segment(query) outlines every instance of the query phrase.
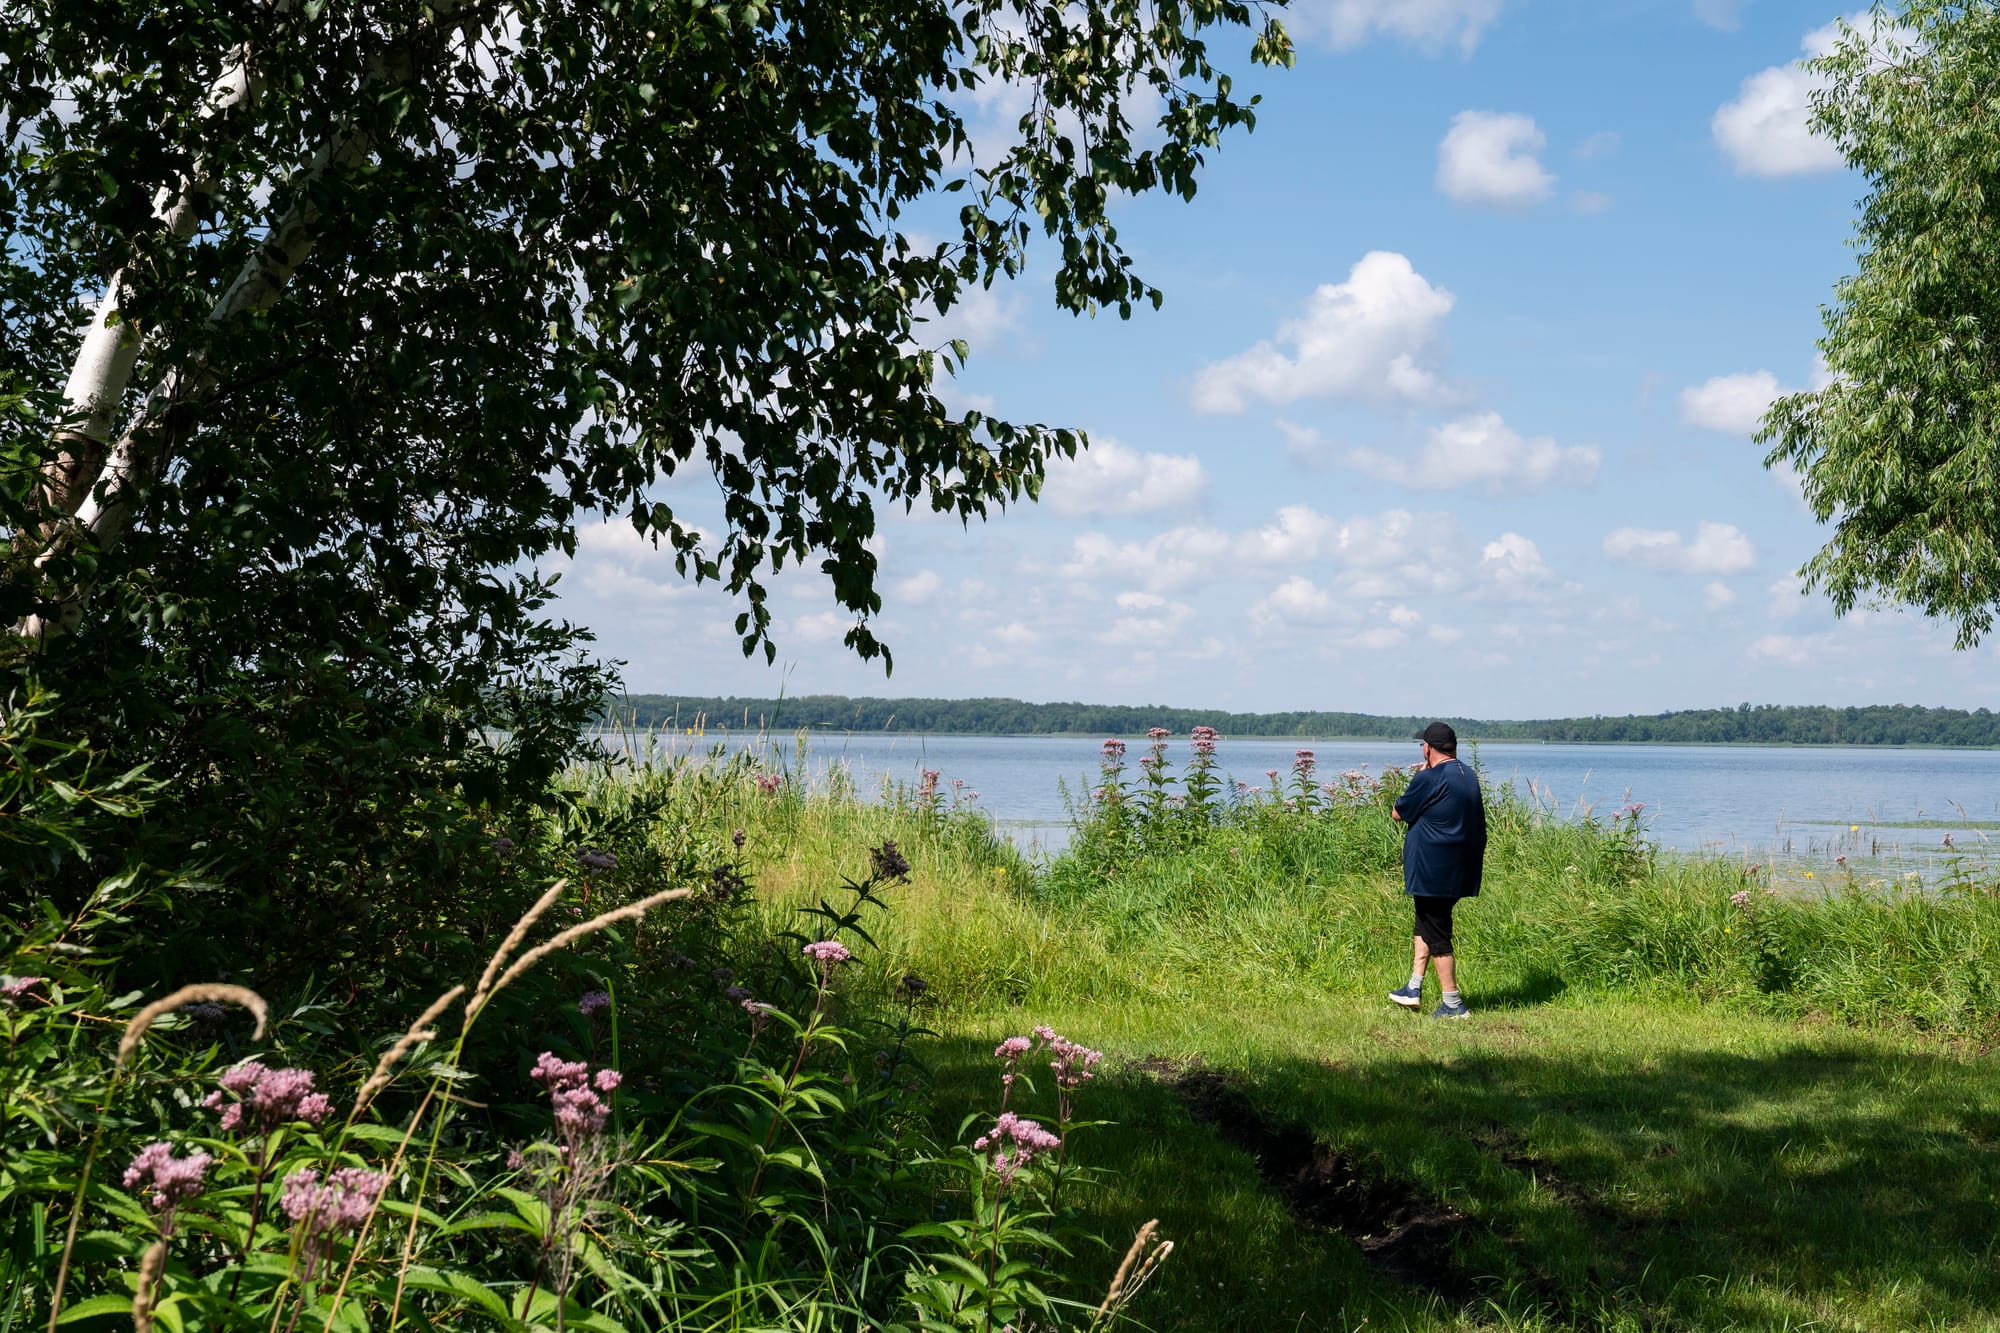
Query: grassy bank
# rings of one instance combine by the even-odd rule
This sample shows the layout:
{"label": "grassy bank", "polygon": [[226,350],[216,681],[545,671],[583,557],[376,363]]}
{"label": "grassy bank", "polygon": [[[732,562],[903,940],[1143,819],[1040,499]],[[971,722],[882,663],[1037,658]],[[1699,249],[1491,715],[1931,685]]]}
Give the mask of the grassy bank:
{"label": "grassy bank", "polygon": [[[1496,801],[1486,894],[1461,912],[1459,956],[1474,1020],[1444,1025],[1395,1011],[1381,999],[1406,962],[1409,928],[1381,794],[1307,816],[1266,805],[1179,844],[1121,856],[1090,847],[1039,870],[944,813],[866,806],[839,792],[804,799],[793,793],[742,808],[767,909],[781,917],[874,838],[897,836],[918,865],[884,926],[870,984],[883,994],[909,969],[933,983],[924,1014],[939,1034],[940,1124],[992,1103],[997,1039],[1043,1022],[1108,1050],[1106,1073],[1086,1090],[1088,1116],[1110,1120],[1080,1150],[1111,1173],[1086,1199],[1089,1222],[1113,1237],[1154,1216],[1179,1247],[1137,1313],[1157,1328],[2000,1328],[1995,1239],[2000,1233],[2000,1074],[1986,1055],[2000,986],[2000,902],[1968,887],[1921,899],[1837,885],[1816,898],[1769,893],[1739,865],[1656,857],[1633,820],[1563,824],[1519,803]],[[1085,1256],[1107,1276],[1115,1255]]]}

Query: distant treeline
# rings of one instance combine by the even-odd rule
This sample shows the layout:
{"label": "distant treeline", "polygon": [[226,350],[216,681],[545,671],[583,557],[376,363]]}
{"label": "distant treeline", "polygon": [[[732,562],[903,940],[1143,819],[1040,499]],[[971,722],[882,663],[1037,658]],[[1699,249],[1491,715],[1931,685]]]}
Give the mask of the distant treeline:
{"label": "distant treeline", "polygon": [[[1183,737],[1196,725],[1214,726],[1225,736],[1407,739],[1433,718],[1316,711],[1237,713],[1173,707],[1024,702],[1012,699],[883,699],[812,695],[781,700],[633,694],[612,709],[614,723],[643,729],[705,727],[738,730],[823,730],[1006,735],[1080,734],[1134,738],[1159,725]],[[1587,743],[1730,743],[1835,745],[2000,746],[2000,714],[1890,704],[1848,708],[1743,704],[1735,708],[1690,710],[1655,715],[1511,721],[1447,718],[1464,739]]]}

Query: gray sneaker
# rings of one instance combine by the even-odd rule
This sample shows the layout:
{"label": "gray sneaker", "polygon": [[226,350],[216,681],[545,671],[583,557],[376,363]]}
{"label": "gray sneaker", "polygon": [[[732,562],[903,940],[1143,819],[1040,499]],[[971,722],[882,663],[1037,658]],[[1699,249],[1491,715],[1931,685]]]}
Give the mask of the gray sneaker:
{"label": "gray sneaker", "polygon": [[1431,1017],[1439,1019],[1460,1019],[1469,1017],[1470,1011],[1468,1006],[1461,1000],[1455,1003],[1449,1002],[1442,1003],[1432,1012]]}
{"label": "gray sneaker", "polygon": [[1421,1006],[1421,985],[1406,985],[1388,993],[1388,998],[1393,1002],[1406,1008],[1415,1009]]}

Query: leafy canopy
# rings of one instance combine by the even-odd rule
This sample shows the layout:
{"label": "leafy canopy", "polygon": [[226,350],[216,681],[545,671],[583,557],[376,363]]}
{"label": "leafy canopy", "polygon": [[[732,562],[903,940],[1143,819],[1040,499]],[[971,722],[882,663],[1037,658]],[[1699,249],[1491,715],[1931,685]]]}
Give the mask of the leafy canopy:
{"label": "leafy canopy", "polygon": [[[17,479],[42,466],[79,331],[78,310],[124,267],[145,346],[129,400],[156,464],[130,553],[85,576],[151,574],[162,597],[197,597],[225,571],[258,610],[327,645],[357,639],[424,661],[523,633],[547,589],[508,570],[573,542],[580,513],[618,513],[674,552],[683,575],[721,580],[748,603],[738,625],[745,649],[772,652],[764,580],[787,562],[817,561],[855,621],[847,642],[866,658],[881,650],[866,621],[880,607],[868,543],[881,501],[975,517],[1034,492],[1048,458],[1079,447],[1075,433],[951,410],[937,392],[963,345],[928,346],[924,325],[975,285],[1019,274],[1033,233],[1055,241],[1055,300],[1070,311],[1130,310],[1161,295],[1133,271],[1108,210],[1114,195],[1164,189],[1191,197],[1204,152],[1253,113],[1209,60],[1208,32],[1258,21],[1233,0],[1099,0],[1050,7],[1016,0],[749,0],[376,0],[348,5],[136,0],[6,0],[0,7],[1,387],[39,395],[6,450]],[[208,314],[281,216],[305,219],[310,252],[272,308],[211,325]],[[1001,79],[1029,95],[1013,140],[973,169],[961,104]],[[706,537],[658,495],[657,482],[695,467],[713,474],[725,528]],[[900,223],[907,209],[948,192],[963,200],[953,235],[922,242]],[[197,188],[202,222],[189,245],[166,232],[156,214]],[[256,91],[219,114],[208,90],[240,59]],[[17,529],[48,522],[23,480],[11,495]],[[1289,60],[1283,29],[1263,21],[1254,58]],[[146,388],[193,366],[173,400],[141,406]],[[48,590],[15,583],[5,615]],[[1157,105],[1157,128],[1135,127],[1131,108]]]}
{"label": "leafy canopy", "polygon": [[[553,621],[539,559],[575,549],[581,521],[614,515],[672,553],[683,576],[718,581],[740,596],[743,650],[774,653],[765,588],[780,568],[817,565],[854,621],[847,642],[864,657],[886,652],[868,626],[880,605],[870,544],[881,505],[921,506],[969,521],[1035,494],[1049,459],[1083,447],[1075,432],[951,408],[941,390],[967,351],[928,330],[976,285],[1013,279],[1040,246],[1061,308],[1126,314],[1161,295],[1134,271],[1113,219],[1114,199],[1156,190],[1191,197],[1205,153],[1254,113],[1210,55],[1211,38],[1243,38],[1255,61],[1289,63],[1283,28],[1239,0],[747,0],[0,0],[0,516],[15,536],[0,570],[0,618],[83,607],[73,631],[0,661],[7,692],[60,701],[52,731],[174,787],[175,820],[141,822],[151,864],[209,866],[225,917],[253,892],[272,918],[320,933],[358,902],[404,901],[420,866],[449,864],[465,834],[449,801],[533,797],[600,705],[610,679],[578,628]],[[64,391],[106,289],[139,360],[113,411],[112,453],[80,446]],[[1025,110],[1008,136],[973,147],[963,110],[1002,85]],[[120,523],[84,531],[73,515],[111,512],[113,492],[134,497]],[[325,888],[320,917],[300,909],[310,884]]]}
{"label": "leafy canopy", "polygon": [[1825,387],[1781,399],[1769,410],[1760,439],[1774,443],[1766,465],[1788,462],[1798,469],[1807,503],[1833,536],[1801,572],[1843,612],[1876,594],[1955,622],[1959,647],[1972,646],[1990,629],[2000,590],[2000,225],[2000,11],[1993,3],[1911,0],[1897,20],[1878,7],[1862,27],[1846,27],[1835,51],[1810,63],[1828,82],[1814,100],[1814,129],[1836,141],[1869,183],[1856,228],[1857,270],[1838,285],[1819,343],[1830,379]]}

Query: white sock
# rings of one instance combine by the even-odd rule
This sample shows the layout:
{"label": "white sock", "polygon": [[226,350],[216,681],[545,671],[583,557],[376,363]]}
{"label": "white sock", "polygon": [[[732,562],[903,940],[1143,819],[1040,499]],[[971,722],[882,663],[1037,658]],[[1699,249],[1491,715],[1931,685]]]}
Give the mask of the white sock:
{"label": "white sock", "polygon": [[1442,992],[1442,1002],[1448,1006],[1457,1006],[1461,1001],[1459,992],[1454,990]]}
{"label": "white sock", "polygon": [[1413,989],[1421,989],[1424,974],[1421,972],[1414,972],[1410,978],[1408,984],[1408,988]]}

